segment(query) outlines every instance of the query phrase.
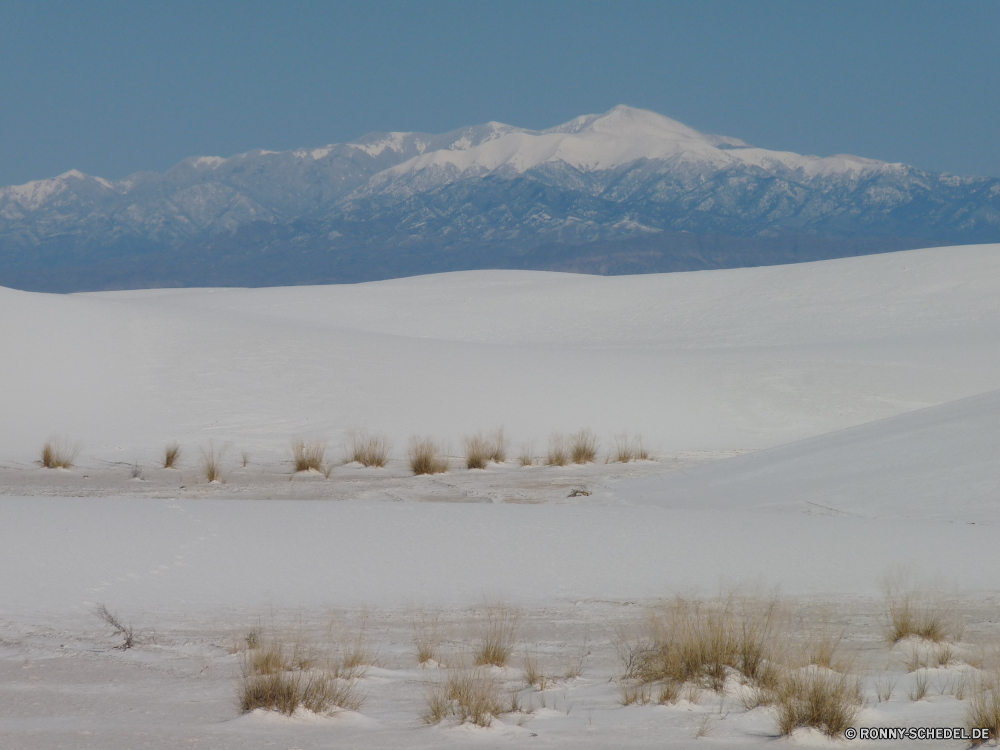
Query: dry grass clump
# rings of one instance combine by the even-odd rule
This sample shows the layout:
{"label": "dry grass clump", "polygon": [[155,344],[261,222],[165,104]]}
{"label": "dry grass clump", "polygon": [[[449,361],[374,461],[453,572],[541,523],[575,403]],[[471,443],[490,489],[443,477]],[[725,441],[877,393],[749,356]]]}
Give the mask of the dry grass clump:
{"label": "dry grass clump", "polygon": [[324,472],[324,463],[327,444],[322,441],[308,441],[301,439],[296,439],[291,442],[295,472],[310,471]]}
{"label": "dry grass clump", "polygon": [[889,621],[889,640],[894,643],[911,636],[917,637],[936,642],[945,640],[948,628],[948,622],[943,603],[929,593],[916,590],[912,587],[905,586],[901,576],[897,576],[886,581],[885,585],[887,610]]}
{"label": "dry grass clump", "polygon": [[533,453],[534,446],[530,444],[523,444],[519,452],[518,459],[519,465],[523,467],[533,465],[535,460]]}
{"label": "dry grass clump", "polygon": [[627,431],[614,436],[612,449],[608,457],[608,463],[627,463],[639,460],[650,460],[650,455],[648,451],[644,446],[641,435],[630,437]]}
{"label": "dry grass clump", "polygon": [[855,724],[864,700],[859,679],[820,668],[811,667],[791,674],[782,679],[776,693],[776,707],[778,728],[782,735],[790,735],[797,727],[814,727],[832,738],[841,735],[845,729]]}
{"label": "dry grass clump", "polygon": [[566,466],[569,462],[569,452],[566,445],[566,441],[564,436],[555,432],[550,438],[546,459],[546,464],[550,466]]}
{"label": "dry grass clump", "polygon": [[162,465],[164,469],[169,469],[176,468],[181,454],[181,448],[178,443],[174,442],[167,445],[164,450],[164,455]]}
{"label": "dry grass clump", "polygon": [[449,675],[448,679],[428,694],[427,703],[428,708],[422,719],[429,724],[437,724],[449,715],[455,716],[460,723],[470,722],[481,727],[489,727],[495,717],[504,712],[500,682],[493,676],[480,670],[465,670]]}
{"label": "dry grass clump", "polygon": [[388,462],[391,451],[391,443],[385,435],[374,435],[363,432],[349,434],[350,445],[348,462],[356,462],[366,467],[384,468]]}
{"label": "dry grass clump", "polygon": [[[970,734],[972,729],[979,728],[989,728],[991,740],[1000,737],[1000,673],[993,672],[981,677],[974,687],[964,719],[964,723]],[[982,739],[973,740],[972,745],[980,745],[987,741]]]}
{"label": "dry grass clump", "polygon": [[597,439],[595,434],[588,429],[582,429],[570,437],[570,454],[572,462],[576,464],[592,463],[596,460],[597,452]]}
{"label": "dry grass clump", "polygon": [[241,679],[238,690],[240,709],[244,713],[259,709],[275,711],[290,716],[300,707],[316,713],[328,713],[336,709],[359,710],[364,698],[354,686],[352,678],[341,676],[341,666],[317,668],[319,660],[311,650],[298,643],[288,644],[280,640],[272,640],[264,644],[258,636],[247,640],[248,649],[241,655]]}
{"label": "dry grass clump", "polygon": [[507,440],[504,429],[500,427],[489,436],[489,460],[495,463],[502,463],[506,462],[508,449]]}
{"label": "dry grass clump", "polygon": [[207,449],[202,448],[202,470],[205,477],[208,482],[222,482],[222,461],[224,453],[224,449],[217,449],[214,445],[210,445]]}
{"label": "dry grass clump", "polygon": [[66,469],[72,468],[79,453],[79,447],[71,446],[62,440],[51,439],[46,441],[42,448],[40,460],[41,465],[46,468],[53,469],[61,468]]}
{"label": "dry grass clump", "polygon": [[623,664],[625,680],[646,684],[661,682],[682,685],[687,682],[722,693],[728,672],[735,669],[750,685],[770,689],[776,687],[779,677],[775,629],[777,602],[746,600],[738,602],[731,598],[720,602],[704,602],[679,598],[670,605],[650,617],[644,638],[634,645],[622,639],[617,646]]}
{"label": "dry grass clump", "polygon": [[464,448],[466,465],[468,469],[485,469],[490,459],[490,448],[486,438],[481,435],[482,434],[464,438]]}
{"label": "dry grass clump", "polygon": [[478,643],[474,653],[475,662],[477,666],[489,665],[503,667],[507,665],[513,652],[520,621],[520,613],[517,609],[500,604],[487,607],[484,619],[480,626]]}
{"label": "dry grass clump", "polygon": [[432,438],[412,438],[408,452],[408,456],[411,469],[415,475],[445,473],[449,467],[447,461],[441,454],[442,450]]}

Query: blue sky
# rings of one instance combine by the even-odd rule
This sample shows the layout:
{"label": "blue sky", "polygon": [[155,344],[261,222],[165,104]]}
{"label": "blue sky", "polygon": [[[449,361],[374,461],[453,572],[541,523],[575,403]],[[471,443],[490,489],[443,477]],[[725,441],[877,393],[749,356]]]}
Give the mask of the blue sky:
{"label": "blue sky", "polygon": [[759,146],[822,155],[845,152],[962,174],[1000,175],[1000,1],[963,2],[818,2],[480,2],[141,2],[60,2],[0,0],[0,186],[51,176],[72,168],[115,179],[140,170],[162,171],[190,155],[230,155],[255,148],[276,150],[346,141],[376,130],[443,131],[490,120],[539,129],[622,103],[658,111],[700,130],[739,137]]}

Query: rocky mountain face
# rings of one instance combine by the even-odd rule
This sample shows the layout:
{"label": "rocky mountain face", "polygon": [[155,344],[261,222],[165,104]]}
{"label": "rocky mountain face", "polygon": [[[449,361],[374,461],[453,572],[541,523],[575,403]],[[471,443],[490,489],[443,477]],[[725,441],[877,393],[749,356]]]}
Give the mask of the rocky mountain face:
{"label": "rocky mountain face", "polygon": [[192,157],[163,174],[139,173],[116,182],[71,171],[58,177],[0,189],[0,285],[52,291],[186,285],[264,285],[361,281],[420,273],[477,268],[526,268],[611,273],[687,270],[800,261],[934,245],[1000,241],[1000,179],[934,174],[908,166],[849,156],[821,158],[755,148],[735,138],[702,134],[656,113],[621,106],[540,132],[491,122],[446,134],[376,133],[347,144],[283,152],[255,151],[228,158]]}

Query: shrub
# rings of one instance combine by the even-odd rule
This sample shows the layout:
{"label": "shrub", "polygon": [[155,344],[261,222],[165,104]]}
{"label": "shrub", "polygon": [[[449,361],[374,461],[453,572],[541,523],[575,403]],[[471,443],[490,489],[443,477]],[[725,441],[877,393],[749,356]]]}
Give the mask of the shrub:
{"label": "shrub", "polygon": [[324,472],[324,462],[326,450],[326,443],[321,441],[308,441],[301,439],[296,439],[291,442],[294,464],[294,472],[311,471]]}
{"label": "shrub", "polygon": [[572,462],[576,464],[591,463],[596,459],[597,451],[597,439],[593,432],[584,428],[570,437],[571,444],[570,451]]}
{"label": "shrub", "polygon": [[552,466],[565,466],[569,461],[569,455],[567,450],[564,436],[555,432],[550,438],[546,460],[547,465]]}
{"label": "shrub", "polygon": [[477,666],[490,665],[502,667],[506,666],[512,654],[520,621],[520,613],[515,609],[505,605],[498,605],[487,607],[484,620],[480,626],[479,641],[475,651],[475,662]]}
{"label": "shrub", "polygon": [[167,445],[164,450],[163,467],[165,469],[175,468],[179,461],[181,450],[180,446],[175,442]]}
{"label": "shrub", "polygon": [[79,447],[68,445],[65,441],[53,439],[49,439],[42,447],[40,462],[43,467],[53,469],[59,468],[68,469],[74,465],[75,460],[79,453]]}
{"label": "shrub", "polygon": [[125,625],[118,615],[109,611],[103,603],[97,605],[93,613],[113,630],[114,634],[122,638],[122,643],[114,648],[124,651],[130,649],[134,646],[134,633],[131,625]]}
{"label": "shrub", "polygon": [[415,475],[444,473],[448,468],[448,462],[440,455],[441,451],[438,445],[430,438],[412,438],[408,454],[411,469]]}
{"label": "shrub", "polygon": [[797,727],[812,727],[820,730],[832,738],[841,735],[846,728],[854,725],[864,702],[859,679],[822,669],[809,668],[787,676],[782,682],[778,690],[776,703],[778,728],[782,735],[789,735]]}
{"label": "shrub", "polygon": [[384,468],[388,461],[391,450],[391,445],[387,437],[380,435],[373,435],[363,432],[349,434],[350,454],[349,461],[358,463],[366,467]]}

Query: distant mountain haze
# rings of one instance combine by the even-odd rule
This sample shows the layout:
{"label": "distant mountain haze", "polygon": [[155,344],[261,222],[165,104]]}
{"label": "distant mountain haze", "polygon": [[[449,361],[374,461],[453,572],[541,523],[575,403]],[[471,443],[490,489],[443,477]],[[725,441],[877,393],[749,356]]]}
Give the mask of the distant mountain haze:
{"label": "distant mountain haze", "polygon": [[822,158],[756,148],[736,138],[703,134],[654,112],[619,106],[603,114],[582,116],[550,130],[534,131],[492,122],[444,134],[374,133],[347,144],[280,152],[257,150],[229,158],[191,157],[164,173],[137,173],[117,182],[73,172],[0,190],[0,285],[31,290],[66,291],[178,286],[260,286],[354,282],[453,270],[509,268],[619,274],[762,265],[866,254],[926,246],[1000,241],[1000,179],[930,173],[910,166],[845,155]]}

